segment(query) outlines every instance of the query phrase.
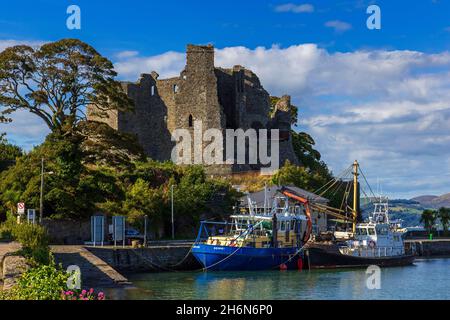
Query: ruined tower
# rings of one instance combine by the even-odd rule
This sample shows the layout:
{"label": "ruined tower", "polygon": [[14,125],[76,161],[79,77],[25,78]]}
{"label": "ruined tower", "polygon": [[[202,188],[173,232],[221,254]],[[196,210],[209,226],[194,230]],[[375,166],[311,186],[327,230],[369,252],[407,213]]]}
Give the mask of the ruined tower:
{"label": "ruined tower", "polygon": [[[193,132],[196,121],[201,121],[203,131],[213,128],[223,131],[227,129],[280,129],[280,166],[288,159],[293,163],[299,163],[293,151],[290,133],[290,101],[288,96],[282,98],[274,113],[270,116],[270,96],[253,72],[239,65],[229,68],[216,68],[214,64],[214,46],[187,45],[186,65],[178,77],[159,79],[158,73],[154,71],[149,74],[142,74],[136,83],[123,82],[123,89],[135,103],[135,111],[126,113],[110,111],[108,119],[95,117],[95,110],[88,106],[88,119],[105,122],[117,130],[135,134],[148,156],[156,160],[170,160],[174,144],[170,135],[177,129],[186,129]],[[261,165],[225,165],[208,167],[210,172],[223,174],[258,169]]]}

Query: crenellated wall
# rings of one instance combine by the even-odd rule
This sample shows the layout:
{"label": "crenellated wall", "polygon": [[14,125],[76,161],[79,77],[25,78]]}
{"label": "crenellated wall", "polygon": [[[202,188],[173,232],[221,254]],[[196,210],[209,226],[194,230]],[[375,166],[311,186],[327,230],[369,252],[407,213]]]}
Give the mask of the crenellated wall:
{"label": "crenellated wall", "polygon": [[[149,157],[158,160],[170,160],[174,143],[171,139],[171,134],[177,129],[185,129],[193,131],[193,124],[198,120],[202,121],[203,131],[212,128],[222,130],[229,129],[278,129],[282,131],[280,142],[280,161],[281,165],[287,159],[298,165],[298,160],[293,152],[290,134],[290,99],[287,95],[281,100],[284,105],[271,118],[270,111],[270,95],[263,87],[255,73],[238,65],[228,69],[214,67],[214,47],[210,45],[205,46],[187,45],[186,64],[179,77],[167,79],[159,79],[159,75],[154,71],[150,74],[143,74],[136,83],[124,82],[123,87],[128,96],[133,99],[135,106],[134,112],[123,113],[109,112],[107,118],[99,118],[94,115],[92,107],[88,106],[88,119],[105,122],[113,128],[122,131],[136,134],[145,151]],[[259,169],[261,165],[219,165],[207,167],[209,173],[226,174],[242,171]],[[204,142],[203,148],[207,147]]]}

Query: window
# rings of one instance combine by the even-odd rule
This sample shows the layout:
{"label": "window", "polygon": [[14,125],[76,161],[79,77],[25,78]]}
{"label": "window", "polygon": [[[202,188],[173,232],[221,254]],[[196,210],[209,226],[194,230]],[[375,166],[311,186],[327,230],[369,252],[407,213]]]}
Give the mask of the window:
{"label": "window", "polygon": [[189,127],[193,127],[193,119],[192,115],[189,115],[188,121],[188,125]]}
{"label": "window", "polygon": [[368,231],[369,231],[369,235],[375,235],[375,229],[373,228],[369,228]]}
{"label": "window", "polygon": [[284,221],[282,221],[280,225],[280,229],[281,231],[285,231],[285,228],[286,226]]}
{"label": "window", "polygon": [[359,228],[355,231],[357,231],[357,235],[359,235],[366,236],[367,234],[367,229],[365,228]]}
{"label": "window", "polygon": [[155,87],[153,84],[151,87],[151,96],[154,96],[155,94]]}
{"label": "window", "polygon": [[175,84],[173,86],[173,93],[177,93],[178,91],[178,86],[179,85]]}
{"label": "window", "polygon": [[389,230],[388,231],[388,227],[386,226],[377,226],[377,234],[380,235],[387,235]]}

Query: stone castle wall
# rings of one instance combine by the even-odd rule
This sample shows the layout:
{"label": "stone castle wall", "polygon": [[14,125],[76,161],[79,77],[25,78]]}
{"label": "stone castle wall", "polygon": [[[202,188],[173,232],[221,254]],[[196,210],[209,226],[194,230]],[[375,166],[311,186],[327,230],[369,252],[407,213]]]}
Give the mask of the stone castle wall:
{"label": "stone castle wall", "polygon": [[[193,131],[194,122],[201,119],[204,131],[211,128],[223,131],[228,128],[235,129],[279,129],[284,131],[280,140],[280,161],[282,165],[287,158],[294,163],[299,163],[293,151],[289,133],[290,127],[290,101],[288,95],[281,100],[284,104],[270,117],[270,95],[262,86],[257,76],[251,71],[241,66],[235,66],[229,69],[216,68],[214,64],[214,47],[210,45],[205,46],[187,45],[186,66],[181,72],[180,76],[168,79],[159,79],[158,73],[142,74],[137,83],[124,82],[122,87],[135,104],[135,111],[126,113],[110,111],[107,118],[101,118],[94,116],[94,108],[88,107],[88,119],[105,122],[113,128],[125,132],[136,134],[148,156],[156,160],[170,160],[174,143],[171,139],[171,134],[176,129],[185,129]],[[261,165],[218,165],[208,167],[210,172],[220,174],[259,169]]]}

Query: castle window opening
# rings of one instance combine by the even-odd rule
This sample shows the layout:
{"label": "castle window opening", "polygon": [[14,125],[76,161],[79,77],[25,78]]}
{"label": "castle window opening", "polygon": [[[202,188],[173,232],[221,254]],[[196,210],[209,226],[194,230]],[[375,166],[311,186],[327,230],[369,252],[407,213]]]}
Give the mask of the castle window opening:
{"label": "castle window opening", "polygon": [[192,115],[189,115],[188,121],[188,125],[189,127],[193,127],[193,119]]}
{"label": "castle window opening", "polygon": [[151,96],[154,96],[155,94],[155,87],[153,84],[151,87]]}
{"label": "castle window opening", "polygon": [[173,86],[173,93],[177,93],[178,91],[178,86],[179,85],[175,84]]}

